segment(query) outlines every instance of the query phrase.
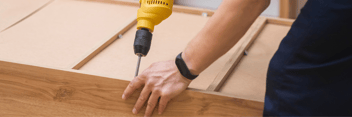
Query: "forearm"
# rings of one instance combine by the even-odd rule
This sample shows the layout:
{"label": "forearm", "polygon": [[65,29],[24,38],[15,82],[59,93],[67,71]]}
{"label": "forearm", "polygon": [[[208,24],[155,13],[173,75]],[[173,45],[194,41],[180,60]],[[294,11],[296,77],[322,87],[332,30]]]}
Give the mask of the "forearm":
{"label": "forearm", "polygon": [[271,0],[223,0],[222,4],[219,7],[215,14],[210,19],[205,26],[192,41],[191,41],[183,52],[183,57],[192,74],[200,74],[204,70],[211,64],[220,57],[232,48],[246,32],[255,20],[265,9],[269,4]]}

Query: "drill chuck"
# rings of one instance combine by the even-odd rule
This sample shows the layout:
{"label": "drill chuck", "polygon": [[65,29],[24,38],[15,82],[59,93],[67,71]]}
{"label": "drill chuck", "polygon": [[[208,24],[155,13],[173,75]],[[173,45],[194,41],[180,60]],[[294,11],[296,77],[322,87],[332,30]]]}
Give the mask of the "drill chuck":
{"label": "drill chuck", "polygon": [[152,34],[149,30],[145,28],[140,28],[142,29],[137,30],[134,43],[134,53],[139,56],[146,56],[148,53],[150,49],[151,45],[152,38]]}

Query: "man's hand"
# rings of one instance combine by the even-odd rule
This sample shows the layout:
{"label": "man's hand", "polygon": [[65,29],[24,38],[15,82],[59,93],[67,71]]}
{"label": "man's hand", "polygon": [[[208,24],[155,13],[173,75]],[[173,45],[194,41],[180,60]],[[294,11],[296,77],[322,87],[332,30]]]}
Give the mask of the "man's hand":
{"label": "man's hand", "polygon": [[169,100],[170,100],[182,92],[187,88],[191,81],[181,75],[174,61],[170,60],[172,61],[158,62],[153,64],[141,74],[133,79],[125,90],[123,96],[122,94],[122,99],[126,100],[135,90],[143,85],[145,85],[132,111],[135,115],[138,113],[149,97],[145,114],[145,116],[151,116],[154,109],[155,108],[159,98],[160,97],[158,112],[160,115],[164,110]]}

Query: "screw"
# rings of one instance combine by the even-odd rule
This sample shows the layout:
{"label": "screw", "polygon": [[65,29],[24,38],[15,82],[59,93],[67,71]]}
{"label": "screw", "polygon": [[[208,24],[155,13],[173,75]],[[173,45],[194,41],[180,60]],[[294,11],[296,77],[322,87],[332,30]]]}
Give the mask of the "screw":
{"label": "screw", "polygon": [[203,17],[208,17],[208,13],[204,12],[202,14]]}

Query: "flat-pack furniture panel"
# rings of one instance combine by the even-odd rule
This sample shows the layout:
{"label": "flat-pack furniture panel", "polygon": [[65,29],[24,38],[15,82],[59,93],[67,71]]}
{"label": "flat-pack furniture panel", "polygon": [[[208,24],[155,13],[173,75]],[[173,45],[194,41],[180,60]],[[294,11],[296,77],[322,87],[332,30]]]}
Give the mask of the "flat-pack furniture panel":
{"label": "flat-pack furniture panel", "polygon": [[36,65],[52,66],[62,68],[68,68],[72,66],[72,64],[82,58],[87,52],[91,52],[91,49],[101,42],[111,38],[128,24],[136,19],[136,12],[138,8],[134,7],[112,4],[71,0],[57,0],[22,22],[0,34],[0,59],[6,59],[18,61],[24,63],[32,63]]}
{"label": "flat-pack furniture panel", "polygon": [[[156,26],[156,30],[154,31],[151,49],[147,57],[142,58],[141,66],[140,70],[141,72],[151,65],[152,63],[160,61],[175,60],[176,55],[180,53],[186,46],[189,41],[195,37],[197,33],[201,30],[209,18],[204,16],[187,14],[183,13],[174,12],[170,17],[160,24],[161,25]],[[136,68],[137,57],[133,51],[133,44],[135,36],[136,29],[134,28],[125,33],[122,38],[117,40],[104,50],[96,56],[90,61],[79,70],[81,70],[93,73],[102,74],[100,75],[131,81],[134,77],[134,73]],[[217,60],[213,64],[200,74],[200,76],[191,83],[189,87],[192,88],[205,90],[210,85],[226,63],[231,58],[233,53],[237,51],[238,46],[235,46],[228,52]],[[250,29],[251,30],[257,27],[258,24],[266,18],[260,17],[252,26]],[[250,36],[252,32],[250,31],[244,37]]]}
{"label": "flat-pack furniture panel", "polygon": [[[141,66],[140,70],[141,72],[151,65],[152,63],[160,61],[173,60],[176,58],[176,55],[183,51],[183,50],[191,39],[193,39],[196,35],[202,28],[210,17],[204,17],[204,16],[173,12],[173,14],[159,25],[156,26],[153,34],[152,45],[150,50],[147,56],[142,58]],[[102,74],[105,76],[113,77],[125,80],[131,80],[134,78],[134,74],[136,67],[137,57],[138,56],[134,55],[133,46],[136,30],[135,26],[125,33],[122,38],[117,40],[99,54],[80,69],[80,70],[95,73]],[[191,87],[201,89],[205,89],[212,80],[211,78],[215,77],[218,68],[222,68],[222,64],[212,68],[207,69],[205,73],[200,75],[199,78],[194,81],[191,85]]]}
{"label": "flat-pack furniture panel", "polygon": [[286,35],[290,28],[290,26],[277,24],[272,24],[268,23],[259,34],[247,51],[247,55],[242,57],[240,61],[220,90],[221,93],[228,94],[247,99],[255,100],[259,101],[264,102],[265,91],[266,87],[266,75],[269,63],[272,57],[278,48],[281,41]]}
{"label": "flat-pack furniture panel", "polygon": [[[56,68],[47,68],[2,61],[0,61],[0,116],[62,116],[66,117],[77,116],[104,116],[108,117],[117,116],[141,116],[144,114],[145,106],[138,115],[133,115],[131,111],[140,93],[140,89],[135,92],[128,100],[122,100],[121,96],[125,88],[129,82],[121,80],[87,74],[74,70],[59,70]],[[208,94],[190,90],[186,90],[178,96],[172,99],[168,104],[168,106],[162,115],[157,114],[157,106],[154,112],[154,116],[261,116],[263,109],[263,103],[259,102],[212,94]]]}
{"label": "flat-pack furniture panel", "polygon": [[37,11],[52,1],[53,0],[0,0],[0,32],[1,32],[8,28],[12,26],[29,16]]}

